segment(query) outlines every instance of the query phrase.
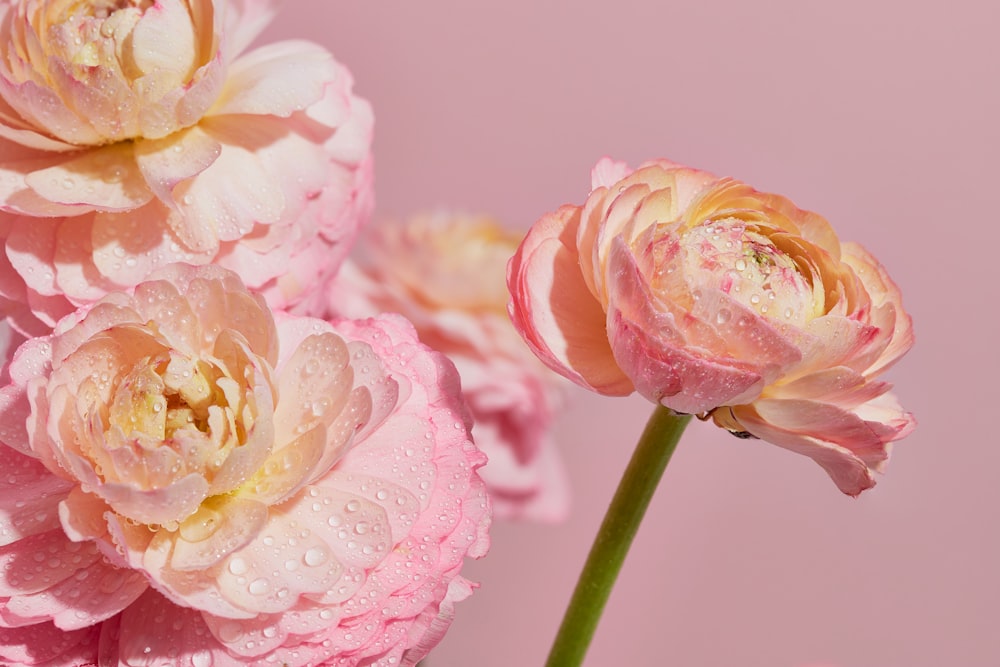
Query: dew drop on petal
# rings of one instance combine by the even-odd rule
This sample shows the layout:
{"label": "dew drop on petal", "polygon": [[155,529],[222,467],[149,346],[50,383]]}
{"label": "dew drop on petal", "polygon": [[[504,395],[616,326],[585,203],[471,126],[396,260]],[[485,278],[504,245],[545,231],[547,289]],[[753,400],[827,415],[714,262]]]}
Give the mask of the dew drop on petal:
{"label": "dew drop on petal", "polygon": [[239,576],[244,574],[250,569],[247,563],[243,558],[235,557],[230,560],[228,567],[229,571],[234,575]]}
{"label": "dew drop on petal", "polygon": [[253,595],[262,595],[267,593],[270,588],[270,582],[264,578],[258,578],[251,582],[248,587],[249,593]]}
{"label": "dew drop on petal", "polygon": [[326,562],[328,557],[326,552],[323,549],[315,547],[306,551],[303,557],[305,564],[311,567],[315,567],[321,565]]}

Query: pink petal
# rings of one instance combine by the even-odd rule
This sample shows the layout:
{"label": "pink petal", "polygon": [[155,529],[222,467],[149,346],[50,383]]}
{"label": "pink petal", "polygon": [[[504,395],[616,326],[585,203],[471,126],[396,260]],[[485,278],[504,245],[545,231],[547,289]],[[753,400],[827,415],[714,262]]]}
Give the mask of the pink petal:
{"label": "pink petal", "polygon": [[603,157],[596,164],[592,170],[591,175],[591,191],[596,190],[601,187],[609,188],[629,175],[633,170],[623,161],[616,161],[609,157]]}
{"label": "pink petal", "polygon": [[184,84],[195,63],[197,38],[190,14],[190,3],[177,0],[159,0],[143,11],[141,17],[131,32],[129,50],[135,66],[147,76],[143,77],[144,90],[149,98],[155,98],[157,92],[164,92],[149,86],[148,78],[150,74],[167,73],[170,89]]}
{"label": "pink petal", "polygon": [[[876,322],[891,339],[879,356],[865,369],[867,377],[873,377],[885,371],[903,356],[914,345],[914,336],[912,319],[903,308],[901,291],[889,276],[883,265],[861,246],[854,243],[842,243],[843,261],[853,267],[875,304],[874,310],[885,310],[887,314]],[[877,317],[873,312],[873,320]]]}
{"label": "pink petal", "polygon": [[230,66],[225,87],[221,96],[211,111],[211,115],[242,114],[288,116],[309,106],[323,97],[326,84],[336,75],[338,69],[329,52],[315,44],[299,40],[277,42],[257,49],[239,58]]}
{"label": "pink petal", "polygon": [[103,138],[93,127],[70,110],[54,91],[31,81],[15,83],[5,76],[0,75],[0,96],[24,119],[34,127],[43,128],[57,139],[70,144],[87,146],[101,143]]}
{"label": "pink petal", "polygon": [[29,173],[24,181],[39,195],[50,201],[67,205],[84,205],[107,211],[123,211],[137,208],[150,200],[153,196],[136,165],[131,143],[119,143],[89,150],[53,166]]}
{"label": "pink petal", "polygon": [[[723,405],[747,401],[757,397],[765,385],[761,370],[753,361],[716,354],[701,347],[699,340],[687,341],[679,330],[674,313],[656,311],[656,302],[623,241],[620,237],[615,244],[609,265],[611,280],[609,290],[613,309],[609,315],[608,330],[616,361],[634,383],[637,390],[648,399],[684,413],[701,413]],[[768,352],[772,359],[783,359],[785,355],[798,352],[781,343],[776,336],[766,337],[767,326],[759,325],[759,349]],[[753,328],[758,318],[753,318],[746,326]]]}
{"label": "pink petal", "polygon": [[773,426],[758,416],[751,406],[739,406],[733,409],[736,417],[750,433],[768,442],[809,457],[824,468],[842,492],[855,497],[876,483],[871,471],[862,459],[846,448],[826,441],[805,435],[789,432]]}
{"label": "pink petal", "polygon": [[119,513],[143,524],[164,524],[194,513],[208,493],[208,483],[201,474],[193,473],[175,482],[167,487],[156,489],[138,489],[126,484],[101,482],[93,471],[90,463],[71,455],[70,459],[74,474],[79,478],[85,489],[89,490],[101,497]]}
{"label": "pink petal", "polygon": [[170,207],[176,206],[173,196],[173,189],[179,183],[200,174],[216,160],[221,152],[221,145],[198,128],[192,127],[157,140],[146,139],[135,142],[135,160],[148,186],[159,199]]}
{"label": "pink petal", "polygon": [[26,285],[39,294],[49,296],[61,293],[55,286],[55,276],[54,261],[57,231],[63,220],[58,218],[38,218],[18,217],[6,241],[6,252],[12,266],[25,280]]}
{"label": "pink petal", "polygon": [[74,630],[93,625],[116,614],[127,607],[149,587],[146,579],[139,573],[114,567],[102,559],[78,571],[75,575],[40,593],[12,598],[6,605],[4,615],[14,619],[38,622],[51,620],[58,627],[64,630]]}
{"label": "pink petal", "polygon": [[[218,574],[219,593],[236,606],[257,613],[272,613],[290,609],[301,595],[319,595],[334,590],[346,567],[371,568],[383,560],[391,545],[385,512],[380,505],[337,490],[312,486],[304,489],[294,498],[272,509],[268,527],[248,546],[230,556]],[[294,576],[274,576],[275,572],[292,572]],[[309,526],[312,530],[306,535],[302,534],[301,526]]]}
{"label": "pink petal", "polygon": [[706,323],[725,341],[726,353],[734,358],[748,361],[759,367],[767,382],[771,382],[801,362],[802,353],[796,343],[803,338],[802,334],[789,331],[788,337],[773,326],[772,322],[730,296],[720,291],[709,291],[703,290],[699,298],[692,306],[691,313],[698,321]]}
{"label": "pink petal", "polygon": [[67,159],[67,153],[50,153],[24,147],[0,138],[0,197],[0,203],[5,210],[24,213],[35,216],[77,215],[93,209],[91,207],[79,204],[75,205],[66,205],[53,202],[45,198],[30,188],[26,181],[30,174],[59,164]]}
{"label": "pink petal", "polygon": [[841,366],[822,370],[800,377],[789,382],[773,385],[767,388],[765,395],[769,398],[789,399],[794,398],[820,400],[850,409],[884,394],[890,388],[887,382],[866,381],[864,376],[850,368]]}
{"label": "pink petal", "polygon": [[180,214],[169,209],[157,200],[136,210],[125,213],[115,213],[103,212],[95,214],[92,225],[93,262],[102,275],[117,285],[135,285],[160,268],[178,262],[198,265],[211,262],[216,249],[210,248],[204,252],[193,251],[182,246],[172,228],[183,226]]}
{"label": "pink petal", "polygon": [[[239,129],[225,124],[223,119],[202,123],[203,129],[222,145],[222,151],[213,164],[195,178],[174,187],[174,194],[184,218],[171,219],[175,233],[188,248],[198,252],[216,249],[219,241],[236,240],[250,233],[256,223],[272,224],[280,220],[285,211],[286,197],[281,185],[288,179],[309,169],[315,154],[303,154],[300,168],[291,174],[278,174],[266,158],[274,150],[281,150],[282,139],[287,135],[287,128],[271,117],[240,117]],[[317,162],[314,169],[322,170],[322,162]]]}
{"label": "pink petal", "polygon": [[115,665],[142,665],[146,667],[173,667],[177,665],[210,665],[214,667],[237,667],[246,663],[231,657],[211,634],[199,611],[177,606],[152,589],[148,589],[144,594],[123,611],[120,617],[112,622],[106,622],[102,628],[101,645],[102,664]]}
{"label": "pink petal", "polygon": [[28,148],[48,152],[63,153],[79,150],[79,146],[54,139],[39,132],[33,127],[22,119],[19,114],[0,96],[0,139],[5,139]]}
{"label": "pink petal", "polygon": [[512,297],[509,310],[513,323],[530,347],[547,366],[581,386],[606,395],[627,395],[634,390],[631,381],[622,372],[614,360],[605,330],[605,313],[584,282],[575,248],[576,227],[579,223],[580,208],[564,207],[555,213],[545,216],[532,227],[508,266],[508,284]]}
{"label": "pink petal", "polygon": [[94,542],[80,543],[69,541],[62,530],[57,529],[28,537],[0,549],[0,597],[12,597],[37,593],[48,589],[72,576],[82,569],[90,567],[101,557]]}
{"label": "pink petal", "polygon": [[10,667],[18,667],[32,665],[91,665],[97,662],[96,647],[100,626],[88,627],[72,631],[62,630],[49,621],[38,624],[15,628],[0,628],[0,659]]}
{"label": "pink petal", "polygon": [[52,474],[37,460],[23,455],[7,447],[0,446],[0,460],[3,464],[3,473],[0,477],[0,545],[15,544],[19,540],[56,529],[59,525],[58,505],[72,487],[71,483]]}
{"label": "pink petal", "polygon": [[200,335],[199,327],[195,325],[197,317],[187,298],[179,293],[177,287],[165,280],[151,280],[139,284],[134,291],[135,304],[142,320],[156,322],[158,330],[169,343],[170,349],[178,351],[193,358],[199,355],[202,349],[203,342]]}
{"label": "pink petal", "polygon": [[212,512],[218,516],[219,523],[205,538],[191,542],[188,537],[199,536],[197,532],[185,530],[184,523],[174,538],[174,543],[169,566],[174,570],[200,572],[208,569],[233,552],[245,546],[265,527],[268,519],[268,507],[256,501],[235,496],[225,497],[211,505]]}
{"label": "pink petal", "polygon": [[[280,399],[275,412],[276,442],[283,445],[317,424],[328,426],[344,407],[353,384],[354,374],[349,365],[350,360],[346,343],[333,332],[324,333],[320,331],[297,343],[282,337],[282,356],[291,353],[287,358],[280,359],[275,371]],[[283,326],[279,331],[287,330]]]}
{"label": "pink petal", "polygon": [[226,7],[227,11],[223,12],[216,11],[217,22],[220,15],[224,23],[217,28],[226,38],[226,53],[230,61],[248,46],[272,20],[277,11],[279,0],[231,0]]}
{"label": "pink petal", "polygon": [[871,467],[884,461],[889,455],[884,445],[891,440],[898,430],[876,422],[866,421],[854,412],[823,402],[800,399],[761,399],[752,404],[760,418],[775,427],[793,433],[811,437],[833,443],[851,451]]}
{"label": "pink petal", "polygon": [[56,289],[76,304],[93,302],[119,287],[101,274],[93,260],[94,250],[92,239],[93,221],[96,214],[91,213],[71,218],[64,218],[56,230],[54,263],[56,276]]}

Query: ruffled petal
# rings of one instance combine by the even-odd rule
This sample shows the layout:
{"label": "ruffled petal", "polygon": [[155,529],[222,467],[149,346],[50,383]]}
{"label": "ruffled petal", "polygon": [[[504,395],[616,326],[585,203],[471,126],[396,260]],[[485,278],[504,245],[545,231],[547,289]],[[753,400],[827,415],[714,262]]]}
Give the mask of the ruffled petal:
{"label": "ruffled petal", "polygon": [[580,208],[565,207],[547,216],[533,226],[508,266],[508,284],[512,297],[509,310],[512,321],[531,348],[547,366],[580,385],[606,395],[627,395],[634,390],[632,383],[615,362],[605,331],[605,313],[584,282],[575,251],[576,230],[580,220]]}

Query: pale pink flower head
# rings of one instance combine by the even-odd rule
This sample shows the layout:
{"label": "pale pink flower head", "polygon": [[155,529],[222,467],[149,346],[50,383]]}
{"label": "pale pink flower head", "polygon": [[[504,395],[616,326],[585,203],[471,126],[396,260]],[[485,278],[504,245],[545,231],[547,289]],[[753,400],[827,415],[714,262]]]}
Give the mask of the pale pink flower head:
{"label": "pale pink flower head", "polygon": [[755,436],[814,458],[845,493],[855,495],[875,484],[871,471],[881,471],[889,453],[889,444],[913,430],[913,417],[902,410],[879,375],[905,353],[913,343],[911,319],[902,308],[900,292],[877,261],[857,244],[841,243],[827,221],[777,195],[761,193],[740,182],[659,160],[634,170],[605,158],[594,168],[592,192],[583,206],[565,206],[537,221],[509,264],[510,316],[530,346],[546,364],[582,386],[606,395],[627,395],[634,391],[677,412],[698,414],[743,437]]}
{"label": "pale pink flower head", "polygon": [[112,291],[137,284],[157,268],[177,261],[192,264],[218,263],[238,271],[249,286],[266,293],[272,306],[308,311],[370,212],[372,196],[371,111],[367,103],[353,95],[351,75],[320,46],[304,41],[284,41],[242,53],[274,14],[274,0],[10,0],[0,3],[0,229],[5,251],[0,261],[0,299],[18,330],[34,334],[47,332],[61,316]]}
{"label": "pale pink flower head", "polygon": [[261,297],[250,293],[233,273],[221,268],[173,265],[128,292],[113,293],[61,321],[52,335],[26,341],[11,364],[11,383],[0,391],[0,457],[5,472],[0,484],[0,656],[4,663],[37,664],[51,658],[53,640],[64,636],[64,655],[90,651],[104,664],[137,664],[152,656],[161,664],[211,664],[362,665],[380,659],[411,666],[442,637],[456,602],[472,590],[459,573],[465,555],[480,557],[487,547],[488,501],[476,470],[486,459],[472,444],[454,366],[419,343],[410,325],[397,316],[332,325],[322,320],[283,314],[274,319]]}
{"label": "pale pink flower head", "polygon": [[357,260],[345,263],[329,291],[331,309],[347,317],[364,317],[383,312],[399,312],[413,322],[422,342],[447,355],[457,366],[462,382],[462,389],[474,418],[473,434],[477,445],[486,453],[490,461],[481,471],[499,518],[550,521],[563,520],[568,512],[569,494],[564,469],[550,433],[567,383],[538,362],[517,335],[506,313],[505,265],[521,238],[488,217],[440,212],[414,216],[404,222],[379,225],[363,238]]}

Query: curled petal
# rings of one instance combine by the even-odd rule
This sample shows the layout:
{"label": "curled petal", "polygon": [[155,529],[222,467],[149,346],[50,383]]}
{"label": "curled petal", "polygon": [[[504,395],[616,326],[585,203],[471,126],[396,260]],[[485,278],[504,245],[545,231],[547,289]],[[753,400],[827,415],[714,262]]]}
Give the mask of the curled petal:
{"label": "curled petal", "polygon": [[576,229],[580,220],[580,209],[565,207],[534,225],[508,266],[508,284],[512,298],[509,309],[514,324],[533,350],[546,365],[580,385],[606,395],[627,395],[634,390],[632,383],[615,362],[604,328],[606,316],[599,302],[594,299],[583,279],[575,250]]}

